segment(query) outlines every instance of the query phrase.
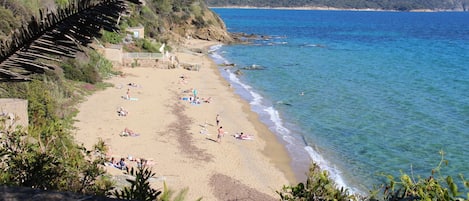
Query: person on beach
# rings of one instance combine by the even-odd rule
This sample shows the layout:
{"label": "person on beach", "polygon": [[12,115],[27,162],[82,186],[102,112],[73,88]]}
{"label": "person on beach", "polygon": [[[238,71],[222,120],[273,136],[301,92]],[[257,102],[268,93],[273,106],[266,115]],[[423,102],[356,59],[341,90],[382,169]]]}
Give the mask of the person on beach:
{"label": "person on beach", "polygon": [[127,86],[138,87],[138,84],[132,82],[127,84],[129,85]]}
{"label": "person on beach", "polygon": [[139,134],[134,132],[133,130],[126,128],[124,130],[120,135],[121,136],[130,136],[134,137],[139,136]]}
{"label": "person on beach", "polygon": [[235,137],[241,140],[248,140],[253,139],[253,135],[244,134],[242,131],[239,135],[235,135]]}
{"label": "person on beach", "polygon": [[108,162],[108,164],[112,165],[110,166],[115,166],[117,163],[114,157],[111,157]]}
{"label": "person on beach", "polygon": [[126,110],[122,107],[120,107],[117,112],[118,114],[118,116],[127,116],[128,112],[127,110]]}
{"label": "person on beach", "polygon": [[221,137],[223,136],[224,132],[222,126],[220,126],[218,130],[217,141],[219,144],[221,141]]}
{"label": "person on beach", "polygon": [[180,79],[179,84],[187,84],[188,83],[186,79],[187,78],[181,77],[181,81]]}
{"label": "person on beach", "polygon": [[242,139],[248,136],[246,135],[242,132],[241,132],[239,136],[240,139]]}
{"label": "person on beach", "polygon": [[123,158],[122,157],[116,167],[119,169],[123,170],[127,170],[127,164],[125,163],[125,159]]}
{"label": "person on beach", "polygon": [[130,90],[128,87],[126,94],[126,99],[129,100],[130,100]]}
{"label": "person on beach", "polygon": [[194,87],[193,92],[194,99],[197,98],[197,91]]}
{"label": "person on beach", "polygon": [[216,117],[216,125],[219,126],[220,118],[219,114],[217,114]]}
{"label": "person on beach", "polygon": [[203,98],[202,97],[203,102],[208,103],[212,102],[211,101],[211,97],[209,97],[205,99]]}

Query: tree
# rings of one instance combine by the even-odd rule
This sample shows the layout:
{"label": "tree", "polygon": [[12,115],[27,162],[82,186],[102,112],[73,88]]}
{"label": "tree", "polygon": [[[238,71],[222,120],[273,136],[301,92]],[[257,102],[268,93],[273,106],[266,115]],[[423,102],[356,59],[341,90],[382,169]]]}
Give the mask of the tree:
{"label": "tree", "polygon": [[59,57],[74,57],[75,53],[82,51],[81,46],[90,44],[97,37],[101,37],[101,28],[110,31],[119,31],[117,23],[121,13],[125,12],[127,7],[126,2],[131,2],[139,5],[140,0],[77,0],[62,8],[58,8],[56,12],[47,12],[41,11],[38,18],[33,16],[27,25],[23,27],[8,38],[0,43],[0,81],[21,81],[30,80],[31,74],[43,73],[48,70],[54,69],[57,67],[43,61],[61,61]]}
{"label": "tree", "polygon": [[[24,129],[19,128],[13,128],[4,124],[5,118],[0,117],[0,140],[2,143],[0,145],[0,184],[5,184],[11,186],[18,186],[34,188],[45,190],[59,190],[91,194],[104,195],[111,187],[112,183],[104,175],[105,171],[98,165],[102,163],[103,158],[97,158],[93,159],[88,153],[92,152],[85,149],[74,144],[70,134],[68,134],[58,121],[49,121],[49,128],[40,128],[30,129],[28,134]],[[33,130],[35,134],[30,134]]]}

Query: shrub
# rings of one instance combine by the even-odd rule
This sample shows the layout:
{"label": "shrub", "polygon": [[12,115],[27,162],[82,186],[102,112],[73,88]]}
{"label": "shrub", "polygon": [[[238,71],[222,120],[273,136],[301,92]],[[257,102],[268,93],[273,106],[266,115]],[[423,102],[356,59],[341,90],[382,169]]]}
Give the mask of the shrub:
{"label": "shrub", "polygon": [[150,170],[148,168],[142,167],[137,168],[136,171],[132,166],[131,170],[127,169],[127,174],[130,174],[131,176],[135,176],[135,180],[127,179],[127,181],[132,185],[129,187],[125,187],[121,190],[114,190],[113,195],[120,199],[135,200],[147,201],[148,200],[156,200],[157,198],[162,192],[151,188],[149,181],[155,174]]}
{"label": "shrub", "polygon": [[[437,167],[432,170],[431,175],[425,178],[418,176],[417,179],[405,173],[401,172],[400,176],[396,178],[391,175],[387,175],[389,183],[384,185],[382,189],[383,193],[383,199],[387,201],[398,200],[427,200],[448,201],[469,199],[469,192],[467,192],[469,188],[469,181],[465,181],[463,174],[459,175],[462,182],[462,187],[466,189],[466,195],[458,188],[458,185],[451,176],[445,176],[441,175],[441,169],[443,165],[448,165],[448,161],[444,159],[444,152],[440,150],[441,160]],[[461,196],[467,196],[464,198]]]}
{"label": "shrub", "polygon": [[55,0],[56,3],[58,7],[64,7],[68,5],[69,4],[69,0]]}
{"label": "shrub", "polygon": [[460,175],[461,183],[464,190],[460,190],[457,183],[451,176],[441,176],[441,167],[448,164],[448,161],[444,159],[444,152],[440,150],[441,160],[437,167],[433,169],[431,175],[425,178],[418,176],[416,180],[414,177],[402,172],[398,178],[391,175],[384,175],[389,179],[388,183],[383,184],[381,188],[372,190],[367,198],[360,195],[350,195],[344,187],[339,189],[336,185],[328,176],[327,171],[321,171],[317,165],[313,163],[310,168],[306,184],[300,183],[295,186],[284,186],[282,190],[277,192],[280,196],[281,200],[286,201],[294,201],[345,200],[359,200],[376,201],[378,200],[389,201],[461,201],[468,200],[469,194],[467,191],[469,188],[469,181],[465,180],[463,174]]}
{"label": "shrub", "polygon": [[123,37],[120,33],[107,31],[103,30],[101,40],[105,43],[118,44],[122,42],[123,38]]}
{"label": "shrub", "polygon": [[112,183],[107,180],[104,176],[104,171],[100,167],[101,160],[86,160],[84,156],[87,151],[83,148],[75,145],[70,135],[59,121],[51,121],[47,121],[47,125],[39,127],[32,125],[28,133],[18,128],[13,129],[0,124],[0,131],[2,134],[0,137],[0,157],[0,183],[2,184],[35,188],[46,190],[55,190],[76,192],[90,194],[98,194],[102,195],[110,189]]}
{"label": "shrub", "polygon": [[86,55],[81,58],[71,59],[65,60],[61,67],[63,68],[64,77],[71,80],[84,82],[88,83],[95,84],[101,81],[103,77],[107,77],[112,74],[116,74],[112,70],[112,63],[108,60],[103,57],[95,51],[89,50]]}

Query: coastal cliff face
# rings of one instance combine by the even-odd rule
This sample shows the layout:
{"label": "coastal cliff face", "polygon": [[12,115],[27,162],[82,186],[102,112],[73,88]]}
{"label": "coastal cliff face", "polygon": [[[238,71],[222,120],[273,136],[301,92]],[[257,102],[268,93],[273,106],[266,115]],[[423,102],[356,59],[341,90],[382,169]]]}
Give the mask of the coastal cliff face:
{"label": "coastal cliff face", "polygon": [[212,11],[210,9],[206,8],[203,13],[204,13],[201,17],[197,17],[193,16],[189,19],[185,20],[180,24],[171,24],[170,29],[174,31],[178,36],[186,38],[193,38],[211,41],[216,41],[228,43],[234,41],[228,32],[225,25],[221,18]]}
{"label": "coastal cliff face", "polygon": [[[141,8],[137,8],[136,15],[132,16],[139,19],[139,23],[143,24],[148,31],[148,36],[161,41],[165,41],[173,43],[182,43],[186,38],[191,38],[228,43],[234,41],[228,32],[224,23],[218,15],[208,8],[205,2],[201,0],[189,1],[184,1],[180,2],[172,0],[154,1],[156,0],[146,0],[146,3]],[[140,16],[149,16],[151,19]]]}

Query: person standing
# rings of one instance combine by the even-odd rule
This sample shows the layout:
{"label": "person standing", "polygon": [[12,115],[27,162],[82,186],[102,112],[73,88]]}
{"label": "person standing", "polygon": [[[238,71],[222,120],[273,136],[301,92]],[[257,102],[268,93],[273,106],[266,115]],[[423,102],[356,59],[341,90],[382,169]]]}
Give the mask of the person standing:
{"label": "person standing", "polygon": [[217,114],[216,117],[216,125],[219,126],[220,118],[219,114]]}
{"label": "person standing", "polygon": [[221,141],[221,137],[223,136],[224,132],[222,126],[220,126],[218,130],[217,141],[219,144]]}

